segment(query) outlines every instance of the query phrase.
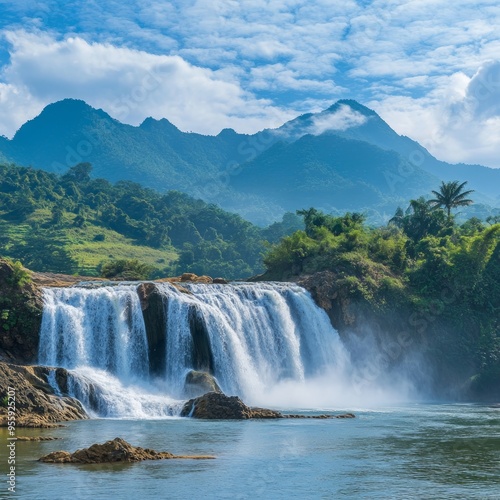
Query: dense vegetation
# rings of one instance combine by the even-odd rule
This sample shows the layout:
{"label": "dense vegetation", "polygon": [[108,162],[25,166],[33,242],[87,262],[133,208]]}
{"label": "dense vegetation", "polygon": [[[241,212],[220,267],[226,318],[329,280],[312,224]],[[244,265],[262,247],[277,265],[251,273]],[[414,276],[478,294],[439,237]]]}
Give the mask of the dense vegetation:
{"label": "dense vegetation", "polygon": [[0,254],[21,260],[25,266],[33,270],[84,274],[143,278],[175,274],[179,271],[233,278],[246,277],[261,271],[261,254],[264,248],[264,240],[274,241],[283,234],[283,230],[296,230],[301,220],[292,215],[286,216],[284,224],[277,224],[267,230],[260,229],[236,215],[178,192],[162,194],[128,181],[112,184],[102,179],[91,179],[91,164],[80,163],[61,176],[38,170],[10,165],[0,165]]}
{"label": "dense vegetation", "polygon": [[[471,382],[477,393],[488,390],[500,380],[500,217],[491,217],[485,222],[473,218],[462,224],[457,224],[451,212],[454,207],[469,204],[462,187],[458,194],[446,203],[438,197],[427,202],[424,198],[412,200],[406,212],[400,209],[385,227],[371,228],[365,224],[363,214],[348,213],[341,217],[327,215],[312,208],[301,212],[305,219],[306,229],[286,237],[270,249],[264,259],[267,270],[266,277],[273,279],[289,279],[295,276],[328,270],[336,273],[339,286],[345,290],[352,299],[368,304],[371,310],[379,311],[387,316],[397,315],[399,311],[415,312],[410,319],[415,334],[425,331],[435,352],[441,363],[456,364],[455,369],[465,371],[471,366],[475,375]],[[450,186],[445,182],[437,194],[445,194]],[[438,341],[442,343],[440,351],[437,345]]]}

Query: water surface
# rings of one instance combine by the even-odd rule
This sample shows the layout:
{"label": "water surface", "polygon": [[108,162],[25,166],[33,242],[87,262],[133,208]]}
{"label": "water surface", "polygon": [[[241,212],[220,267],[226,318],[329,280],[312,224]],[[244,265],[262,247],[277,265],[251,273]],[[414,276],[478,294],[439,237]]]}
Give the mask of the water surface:
{"label": "water surface", "polygon": [[[416,404],[373,411],[357,410],[355,420],[202,421],[183,419],[145,420],[97,420],[73,422],[63,428],[50,430],[18,429],[18,435],[48,435],[63,438],[58,441],[36,442],[17,442],[17,498],[38,500],[202,498],[206,499],[311,498],[500,498],[500,410],[476,405]],[[198,461],[176,460],[153,461],[123,465],[53,465],[40,463],[35,460],[48,452],[61,449],[72,451],[120,436],[135,445],[180,454],[214,454],[217,460]],[[0,429],[1,441],[5,443],[5,429]],[[3,476],[6,463],[2,463]]]}

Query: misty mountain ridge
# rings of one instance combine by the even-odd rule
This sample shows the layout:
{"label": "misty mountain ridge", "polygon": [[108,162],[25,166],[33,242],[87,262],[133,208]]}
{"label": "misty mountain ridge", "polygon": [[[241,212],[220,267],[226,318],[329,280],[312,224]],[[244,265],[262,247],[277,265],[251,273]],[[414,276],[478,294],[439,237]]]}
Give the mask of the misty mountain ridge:
{"label": "misty mountain ridge", "polygon": [[240,134],[231,129],[225,129],[215,136],[183,132],[166,119],[147,118],[138,126],[123,124],[102,110],[94,109],[82,100],[66,99],[47,106],[40,115],[24,124],[11,140],[0,137],[0,162],[12,162],[61,174],[76,163],[87,161],[94,166],[94,175],[111,181],[130,180],[161,191],[178,190],[237,212],[254,222],[264,224],[280,218],[284,211],[306,208],[312,206],[337,213],[345,210],[366,211],[372,220],[387,218],[398,205],[406,206],[408,200],[436,189],[441,180],[468,180],[470,188],[476,190],[475,201],[499,207],[500,170],[474,165],[452,165],[438,160],[417,142],[398,134],[372,110],[352,100],[340,100],[322,112],[304,114],[275,129],[267,129],[255,134]]}

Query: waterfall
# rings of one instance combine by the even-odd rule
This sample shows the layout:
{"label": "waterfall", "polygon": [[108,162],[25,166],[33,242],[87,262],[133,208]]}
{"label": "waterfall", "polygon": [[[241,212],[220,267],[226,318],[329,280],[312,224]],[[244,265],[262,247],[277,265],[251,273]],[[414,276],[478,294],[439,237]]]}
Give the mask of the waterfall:
{"label": "waterfall", "polygon": [[334,367],[339,374],[349,367],[349,358],[325,312],[316,305],[308,292],[297,285],[276,283],[240,283],[228,285],[184,284],[180,287],[164,283],[155,285],[164,307],[162,335],[167,336],[161,344],[165,361],[161,374],[150,368],[148,339],[156,338],[146,331],[141,301],[136,285],[58,288],[44,290],[44,310],[40,337],[39,362],[46,365],[63,367],[69,369],[68,393],[79,399],[87,409],[96,415],[107,417],[155,418],[175,415],[184,397],[185,375],[192,369],[212,372],[225,394],[238,395],[250,403],[258,403],[264,395],[284,383],[305,383]]}
{"label": "waterfall", "polygon": [[169,381],[174,384],[177,376],[193,367],[192,348],[189,319],[194,313],[208,335],[208,341],[213,359],[213,372],[224,392],[253,400],[280,381],[287,380],[301,381],[319,373],[329,365],[344,366],[347,362],[347,355],[336,332],[332,327],[326,313],[316,305],[308,292],[299,286],[274,283],[252,284],[243,283],[231,285],[211,285],[189,284],[184,286],[191,294],[181,293],[170,285],[160,285],[167,299],[168,309],[167,369]]}
{"label": "waterfall", "polygon": [[148,372],[147,339],[139,299],[134,286],[117,286],[92,289],[80,288],[44,289],[44,308],[40,338],[39,361],[44,364],[69,368],[84,366],[91,366],[105,370],[124,379],[143,378]]}

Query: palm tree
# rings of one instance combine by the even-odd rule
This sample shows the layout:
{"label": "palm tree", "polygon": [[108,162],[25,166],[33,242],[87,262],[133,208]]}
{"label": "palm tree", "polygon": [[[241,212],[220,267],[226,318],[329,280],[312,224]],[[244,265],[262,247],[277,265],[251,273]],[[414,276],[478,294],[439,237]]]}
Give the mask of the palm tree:
{"label": "palm tree", "polygon": [[446,208],[448,219],[451,217],[451,209],[461,206],[467,206],[472,204],[473,200],[465,198],[475,190],[462,191],[467,183],[467,181],[460,184],[459,181],[454,181],[446,182],[442,181],[439,191],[431,191],[435,195],[434,199],[429,200],[429,204],[435,208],[440,207]]}
{"label": "palm tree", "polygon": [[395,226],[399,228],[402,228],[403,226],[405,214],[402,208],[398,206],[394,216],[389,220],[387,224]]}

